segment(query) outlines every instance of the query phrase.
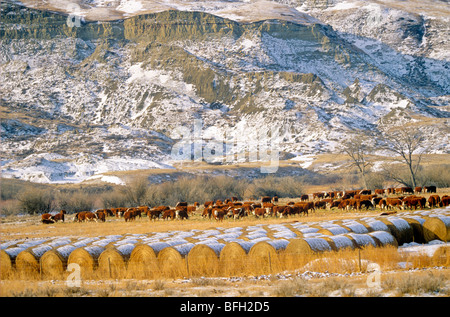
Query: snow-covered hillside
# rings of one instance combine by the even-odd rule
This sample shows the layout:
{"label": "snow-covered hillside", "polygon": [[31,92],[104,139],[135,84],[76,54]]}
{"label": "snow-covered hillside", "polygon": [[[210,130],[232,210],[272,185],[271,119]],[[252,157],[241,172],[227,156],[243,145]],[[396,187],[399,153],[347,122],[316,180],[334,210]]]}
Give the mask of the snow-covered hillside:
{"label": "snow-covered hillside", "polygon": [[[26,1],[0,2],[0,81],[2,156],[2,176],[45,182],[81,181],[109,171],[173,167],[176,161],[192,150],[192,160],[204,159],[209,163],[237,163],[247,160],[274,160],[266,150],[292,154],[296,161],[320,153],[334,152],[350,130],[376,131],[382,123],[394,126],[410,123],[436,129],[429,137],[441,140],[433,149],[433,153],[449,153],[448,130],[450,83],[448,38],[450,34],[449,6],[446,2],[427,0],[428,8],[422,9],[414,0],[411,7],[402,6],[401,1],[300,1],[192,1],[176,0],[156,1],[136,0]],[[81,16],[80,25],[69,26],[68,13],[73,20]]]}

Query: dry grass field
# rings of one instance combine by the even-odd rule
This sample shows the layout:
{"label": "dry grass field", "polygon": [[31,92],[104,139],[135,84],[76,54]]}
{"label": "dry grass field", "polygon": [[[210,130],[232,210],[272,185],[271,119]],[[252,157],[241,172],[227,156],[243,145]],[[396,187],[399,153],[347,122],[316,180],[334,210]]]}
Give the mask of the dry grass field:
{"label": "dry grass field", "polygon": [[[374,247],[370,246],[356,249],[347,249],[305,255],[292,266],[282,257],[279,266],[273,260],[269,271],[261,270],[261,264],[250,263],[247,257],[242,264],[235,258],[233,265],[248,268],[241,273],[231,272],[209,276],[198,274],[182,276],[154,276],[150,278],[136,278],[132,276],[106,276],[95,273],[83,276],[80,287],[69,287],[66,282],[69,272],[59,277],[48,277],[38,274],[25,276],[16,272],[2,278],[0,282],[0,296],[13,297],[27,296],[56,297],[84,296],[91,297],[129,296],[172,297],[210,296],[229,297],[286,297],[295,296],[318,297],[371,297],[386,296],[390,297],[405,296],[450,296],[450,247],[447,243],[436,246],[434,254],[430,255],[426,251],[406,252],[395,246]],[[287,218],[258,218],[251,216],[238,220],[226,219],[220,222],[202,218],[199,211],[187,220],[150,221],[146,216],[129,223],[114,217],[108,217],[106,222],[93,222],[83,223],[73,222],[73,215],[66,215],[66,222],[45,225],[40,222],[40,216],[11,216],[2,218],[0,235],[2,243],[9,240],[57,237],[94,237],[114,235],[131,235],[172,232],[182,232],[195,230],[204,231],[218,229],[246,228],[260,226],[266,228],[276,225],[290,226],[301,223],[341,222],[351,219],[355,220],[379,216],[380,209],[345,212],[335,209],[331,210],[321,209],[306,216],[298,215]],[[440,189],[439,195],[450,192],[446,189]],[[369,263],[374,263],[378,266],[375,272]],[[286,203],[288,199],[280,199],[280,204]],[[374,278],[379,282],[375,284],[371,283]],[[397,215],[401,215],[404,211],[398,211]],[[207,266],[211,263],[205,263],[200,266]]]}

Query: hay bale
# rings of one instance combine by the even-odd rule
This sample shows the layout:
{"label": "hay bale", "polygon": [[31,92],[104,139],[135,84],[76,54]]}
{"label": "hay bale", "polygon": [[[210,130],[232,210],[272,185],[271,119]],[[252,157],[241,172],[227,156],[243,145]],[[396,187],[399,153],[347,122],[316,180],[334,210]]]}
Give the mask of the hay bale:
{"label": "hay bale", "polygon": [[281,270],[281,262],[279,258],[278,253],[276,249],[272,244],[267,241],[261,241],[254,244],[249,251],[248,256],[248,263],[247,272],[250,274],[260,275],[263,274],[271,274],[277,272]]}
{"label": "hay bale", "polygon": [[[163,249],[158,253],[157,257],[158,267],[160,271],[162,276],[169,278],[173,278],[186,277],[187,275],[187,271],[186,262],[184,257],[174,246],[170,246],[172,247],[167,247]],[[183,248],[182,253],[183,251],[188,248]]]}
{"label": "hay bale", "polygon": [[81,274],[83,278],[89,277],[94,271],[98,266],[98,259],[101,254],[106,248],[98,246],[91,245],[89,246],[81,247],[74,250],[70,253],[67,263],[69,264],[74,263],[79,265],[81,269]]}
{"label": "hay bale", "polygon": [[423,224],[423,229],[425,241],[429,242],[433,240],[440,240],[446,242],[450,241],[450,216],[435,216],[433,217],[428,217]]}
{"label": "hay bale", "polygon": [[398,244],[396,239],[389,232],[383,231],[376,231],[368,233],[374,240],[377,245],[377,246],[381,247],[385,246],[390,245],[397,247],[398,247]]}
{"label": "hay bale", "polygon": [[247,255],[254,243],[246,241],[235,241],[226,244],[222,249],[219,256],[219,265],[221,274],[228,276],[234,276],[243,274],[245,272],[247,265]]}
{"label": "hay bale", "polygon": [[139,244],[135,247],[131,253],[128,261],[127,274],[127,278],[145,278],[145,279],[158,277],[160,273],[157,260],[157,256],[160,251],[166,247],[169,247],[169,245],[164,243],[152,243],[148,244]]}
{"label": "hay bale", "polygon": [[188,274],[191,276],[217,276],[219,272],[219,259],[220,253],[224,246],[224,244],[214,243],[209,244],[203,243],[197,243],[189,252],[187,258],[187,262]]}
{"label": "hay bale", "polygon": [[43,275],[50,278],[57,278],[62,276],[66,270],[67,266],[67,262],[70,255],[76,248],[75,246],[71,245],[67,245],[54,249],[49,250],[43,254],[40,260]]}
{"label": "hay bale", "polygon": [[283,253],[283,261],[287,268],[291,269],[301,267],[304,263],[304,259],[314,254],[323,252],[328,251],[332,251],[333,249],[329,242],[323,238],[314,237],[312,238],[302,238],[294,239],[290,240],[288,245]]}
{"label": "hay bale", "polygon": [[408,222],[408,223],[411,227],[413,231],[413,242],[422,243],[426,243],[426,241],[424,235],[423,224],[425,221],[425,219],[419,217],[413,216],[407,216],[409,217],[405,217],[401,218],[403,219]]}
{"label": "hay bale", "polygon": [[438,247],[435,251],[432,257],[432,260],[435,265],[444,266],[448,267],[450,264],[450,245],[445,245]]}
{"label": "hay bale", "polygon": [[348,222],[343,222],[342,221],[341,226],[351,232],[359,234],[364,234],[369,232],[369,231],[363,224],[356,221],[346,221]]}
{"label": "hay bale", "polygon": [[98,259],[98,271],[103,277],[118,278],[123,278],[126,276],[127,268],[127,262],[132,252],[136,245],[129,243],[131,244],[125,244],[114,247],[109,248],[104,250],[100,255]]}
{"label": "hay bale", "polygon": [[41,245],[34,247],[28,248],[20,252],[17,256],[15,263],[16,269],[20,273],[22,277],[35,276],[41,272],[39,260],[44,253],[53,248],[48,245]]}
{"label": "hay bale", "polygon": [[328,235],[321,238],[325,240],[326,240],[334,251],[337,251],[347,249],[355,249],[354,243],[353,242],[349,237],[342,235]]}
{"label": "hay bale", "polygon": [[388,218],[379,218],[379,220],[383,222],[389,229],[390,233],[394,236],[397,241],[398,245],[403,245],[401,244],[412,242],[413,240],[413,230],[406,220],[400,218],[390,217]]}
{"label": "hay bale", "polygon": [[329,226],[331,227],[324,228],[319,230],[317,233],[324,235],[336,235],[348,233],[350,232],[349,229],[339,226]]}
{"label": "hay bale", "polygon": [[371,246],[376,247],[377,245],[373,237],[368,234],[349,233],[345,235],[345,236],[349,237],[352,241],[356,249],[357,248],[363,248],[369,246]]}
{"label": "hay bale", "polygon": [[387,225],[383,222],[379,220],[374,219],[370,219],[361,223],[367,228],[369,232],[380,231],[390,232],[390,231]]}
{"label": "hay bale", "polygon": [[0,277],[3,279],[9,276],[13,271],[13,263],[9,254],[5,252],[6,251],[2,249],[1,251],[0,249]]}

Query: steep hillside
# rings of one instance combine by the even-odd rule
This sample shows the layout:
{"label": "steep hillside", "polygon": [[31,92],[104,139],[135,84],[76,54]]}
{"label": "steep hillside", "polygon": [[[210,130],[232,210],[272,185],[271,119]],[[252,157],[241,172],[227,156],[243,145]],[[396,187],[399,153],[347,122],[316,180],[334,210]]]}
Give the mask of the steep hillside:
{"label": "steep hillside", "polygon": [[[217,2],[216,8],[201,2],[168,1],[153,10],[144,10],[153,1],[81,1],[83,18],[78,26],[68,24],[67,9],[44,7],[45,2],[34,2],[35,9],[7,1],[0,3],[0,82],[2,154],[2,174],[7,177],[18,177],[42,182],[79,181],[106,171],[157,168],[172,168],[178,158],[199,159],[196,149],[204,147],[209,155],[207,162],[232,164],[248,160],[264,160],[257,145],[263,143],[291,156],[332,152],[351,130],[376,131],[381,123],[395,125],[406,122],[435,127],[437,132],[429,137],[445,140],[435,146],[435,153],[448,153],[448,97],[450,93],[449,60],[445,46],[440,40],[448,31],[448,19],[435,18],[376,3],[369,4],[380,8],[381,24],[375,28],[366,15],[379,11],[358,2],[333,3],[321,8],[293,2],[289,6],[274,2]],[[174,152],[181,140],[192,143],[192,158]],[[189,144],[182,149],[191,152]],[[240,154],[238,159],[229,156],[233,154]]]}

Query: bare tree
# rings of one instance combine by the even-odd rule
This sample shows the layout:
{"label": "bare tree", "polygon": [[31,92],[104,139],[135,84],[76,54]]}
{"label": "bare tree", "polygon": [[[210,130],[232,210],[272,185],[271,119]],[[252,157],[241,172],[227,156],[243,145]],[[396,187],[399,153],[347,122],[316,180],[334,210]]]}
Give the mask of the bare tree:
{"label": "bare tree", "polygon": [[122,188],[122,192],[125,196],[129,202],[135,206],[139,206],[144,204],[147,192],[148,184],[149,186],[147,177],[143,176],[140,176],[135,178],[129,182]]}
{"label": "bare tree", "polygon": [[372,152],[373,148],[371,143],[372,139],[365,135],[361,133],[356,133],[348,139],[342,143],[341,150],[351,158],[352,162],[348,167],[356,167],[361,177],[363,182],[364,188],[368,188],[367,176],[370,171],[370,167],[372,163],[368,161],[368,155]]}
{"label": "bare tree", "polygon": [[398,156],[397,160],[405,164],[408,171],[408,176],[409,180],[404,177],[401,173],[389,172],[389,176],[396,181],[405,185],[411,186],[413,189],[417,184],[417,176],[423,155],[428,152],[433,144],[424,137],[424,131],[418,127],[412,126],[402,126],[404,127],[397,128],[382,132],[379,140],[380,140],[382,149],[392,153]]}

